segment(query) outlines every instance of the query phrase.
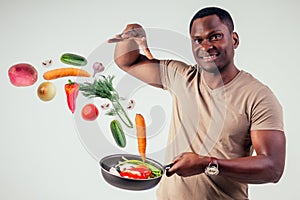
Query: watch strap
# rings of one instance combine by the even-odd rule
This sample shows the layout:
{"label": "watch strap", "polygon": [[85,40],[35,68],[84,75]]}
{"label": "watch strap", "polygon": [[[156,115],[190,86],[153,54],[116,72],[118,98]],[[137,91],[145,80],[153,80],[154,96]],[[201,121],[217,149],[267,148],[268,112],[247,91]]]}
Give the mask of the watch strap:
{"label": "watch strap", "polygon": [[215,176],[219,174],[218,164],[218,160],[216,158],[212,157],[211,156],[210,161],[208,165],[205,169],[205,174],[211,176]]}
{"label": "watch strap", "polygon": [[213,157],[212,158],[211,156],[209,165],[215,165],[218,169],[218,162],[217,158]]}

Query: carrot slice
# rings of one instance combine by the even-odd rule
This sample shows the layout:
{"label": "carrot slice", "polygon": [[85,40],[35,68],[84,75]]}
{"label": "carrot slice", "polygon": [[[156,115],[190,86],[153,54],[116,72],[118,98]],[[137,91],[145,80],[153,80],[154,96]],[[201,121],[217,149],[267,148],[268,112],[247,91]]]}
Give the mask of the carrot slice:
{"label": "carrot slice", "polygon": [[146,126],[144,118],[141,114],[136,114],[135,120],[136,126],[136,131],[138,143],[138,149],[139,153],[141,156],[143,161],[145,162],[146,156]]}
{"label": "carrot slice", "polygon": [[69,67],[65,68],[60,68],[48,71],[43,74],[43,78],[46,80],[51,80],[68,76],[75,76],[90,77],[90,74],[86,71],[82,69],[76,68]]}

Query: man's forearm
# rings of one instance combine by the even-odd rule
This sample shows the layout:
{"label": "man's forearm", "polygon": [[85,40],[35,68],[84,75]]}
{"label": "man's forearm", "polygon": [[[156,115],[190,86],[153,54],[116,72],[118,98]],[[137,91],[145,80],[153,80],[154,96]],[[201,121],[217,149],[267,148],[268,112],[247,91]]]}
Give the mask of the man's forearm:
{"label": "man's forearm", "polygon": [[224,159],[217,160],[219,164],[220,175],[228,177],[240,182],[243,182],[253,184],[257,184],[274,182],[278,182],[283,172],[284,166],[277,165],[277,164],[271,161],[273,160],[267,157],[269,156],[259,155],[257,156],[245,157],[241,158],[228,160]]}
{"label": "man's forearm", "polygon": [[128,40],[126,41],[120,42],[116,44],[115,52],[114,57],[115,63],[121,68],[126,71],[127,71],[126,68],[131,66],[138,61],[138,60],[140,56],[139,46],[137,44],[134,40]]}

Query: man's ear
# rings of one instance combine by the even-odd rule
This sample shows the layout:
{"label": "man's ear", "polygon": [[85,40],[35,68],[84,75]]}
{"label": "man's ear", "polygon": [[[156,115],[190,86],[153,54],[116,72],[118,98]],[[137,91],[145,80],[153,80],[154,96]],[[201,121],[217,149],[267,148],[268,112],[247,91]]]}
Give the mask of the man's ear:
{"label": "man's ear", "polygon": [[235,50],[238,46],[239,44],[239,37],[237,33],[235,32],[232,33],[232,39]]}

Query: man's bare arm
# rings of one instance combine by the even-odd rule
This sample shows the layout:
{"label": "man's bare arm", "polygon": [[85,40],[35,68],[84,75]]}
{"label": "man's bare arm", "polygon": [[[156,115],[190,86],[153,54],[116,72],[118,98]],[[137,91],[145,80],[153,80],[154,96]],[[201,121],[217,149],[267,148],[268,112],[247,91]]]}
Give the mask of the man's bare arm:
{"label": "man's bare arm", "polygon": [[[160,76],[159,64],[159,60],[154,59],[148,47],[146,39],[146,34],[144,30],[140,25],[136,24],[129,24],[121,34],[116,35],[116,37],[107,41],[110,43],[117,43],[116,45],[114,57],[115,62],[120,68],[128,73],[144,82],[157,87],[162,87]],[[140,48],[142,49],[145,55],[140,53]]]}
{"label": "man's bare arm", "polygon": [[[220,176],[225,176],[240,182],[256,184],[265,183],[275,183],[279,181],[284,171],[286,148],[286,142],[285,135],[282,131],[268,130],[261,130],[259,131],[252,131],[251,134],[252,142],[257,155],[233,159],[218,159],[218,161]],[[203,157],[197,154],[191,152],[187,152],[175,158],[173,167],[169,171],[169,175],[177,174],[185,177],[203,173],[205,168],[210,161],[210,157]]]}

